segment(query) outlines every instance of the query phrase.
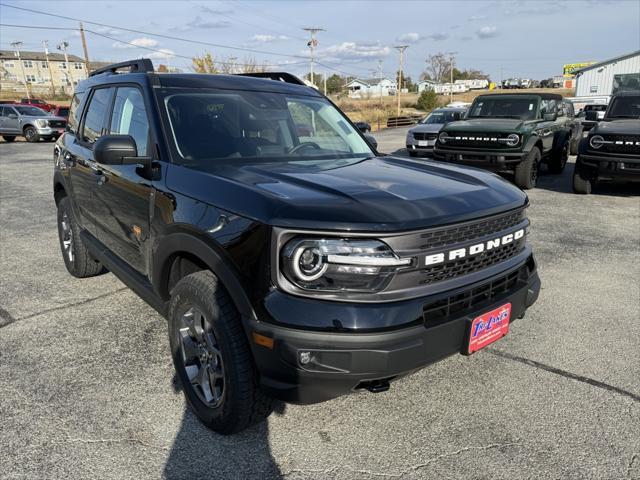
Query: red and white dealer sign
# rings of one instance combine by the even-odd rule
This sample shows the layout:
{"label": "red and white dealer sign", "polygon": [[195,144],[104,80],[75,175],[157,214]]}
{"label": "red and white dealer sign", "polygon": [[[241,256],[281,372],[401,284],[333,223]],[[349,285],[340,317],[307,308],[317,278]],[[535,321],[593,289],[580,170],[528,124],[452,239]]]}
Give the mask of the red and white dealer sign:
{"label": "red and white dealer sign", "polygon": [[508,333],[511,310],[511,304],[508,303],[482,315],[475,318],[471,325],[469,338],[468,353],[471,354],[501,338]]}

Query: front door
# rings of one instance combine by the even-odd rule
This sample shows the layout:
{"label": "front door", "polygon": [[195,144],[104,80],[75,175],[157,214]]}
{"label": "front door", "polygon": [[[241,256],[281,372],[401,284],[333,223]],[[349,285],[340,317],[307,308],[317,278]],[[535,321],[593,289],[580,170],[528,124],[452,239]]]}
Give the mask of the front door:
{"label": "front door", "polygon": [[2,130],[7,133],[18,134],[22,133],[20,127],[20,122],[18,112],[12,107],[3,107],[4,115],[2,122]]}
{"label": "front door", "polygon": [[[96,212],[96,224],[98,232],[98,239],[117,255],[142,274],[147,274],[146,251],[149,235],[149,205],[152,188],[150,179],[145,178],[147,172],[135,165],[99,165],[100,179],[94,191],[94,201]],[[112,114],[106,128],[108,134],[131,135],[136,143],[138,156],[147,156],[149,148],[149,130],[148,113],[141,90],[134,86],[118,86],[113,101]]]}

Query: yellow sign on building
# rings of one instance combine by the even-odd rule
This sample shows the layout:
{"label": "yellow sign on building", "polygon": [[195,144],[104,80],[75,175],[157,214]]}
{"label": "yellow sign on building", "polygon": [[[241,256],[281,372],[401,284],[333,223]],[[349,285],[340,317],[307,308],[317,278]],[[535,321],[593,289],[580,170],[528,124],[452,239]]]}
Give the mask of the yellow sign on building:
{"label": "yellow sign on building", "polygon": [[565,64],[563,67],[563,76],[566,77],[570,77],[574,76],[575,72],[575,71],[593,64],[597,62],[590,61],[592,62],[586,62],[569,64]]}

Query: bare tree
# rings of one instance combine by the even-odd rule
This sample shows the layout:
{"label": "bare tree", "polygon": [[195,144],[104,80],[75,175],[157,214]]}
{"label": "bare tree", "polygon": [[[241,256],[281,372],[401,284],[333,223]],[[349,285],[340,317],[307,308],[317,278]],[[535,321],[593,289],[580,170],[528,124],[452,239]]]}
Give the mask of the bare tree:
{"label": "bare tree", "polygon": [[427,60],[427,68],[426,72],[435,82],[440,83],[446,82],[450,67],[450,60],[444,53],[440,52],[429,56]]}

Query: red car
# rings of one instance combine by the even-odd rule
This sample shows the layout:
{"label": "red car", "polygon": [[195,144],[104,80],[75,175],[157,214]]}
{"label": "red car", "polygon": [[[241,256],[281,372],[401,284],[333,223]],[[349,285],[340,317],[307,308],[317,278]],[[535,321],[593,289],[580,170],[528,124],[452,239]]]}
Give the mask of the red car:
{"label": "red car", "polygon": [[33,99],[22,98],[19,103],[25,105],[30,105],[39,108],[48,112],[56,108],[56,105],[50,104],[43,100],[39,99],[31,98]]}

